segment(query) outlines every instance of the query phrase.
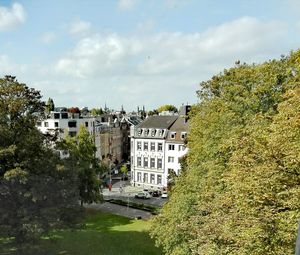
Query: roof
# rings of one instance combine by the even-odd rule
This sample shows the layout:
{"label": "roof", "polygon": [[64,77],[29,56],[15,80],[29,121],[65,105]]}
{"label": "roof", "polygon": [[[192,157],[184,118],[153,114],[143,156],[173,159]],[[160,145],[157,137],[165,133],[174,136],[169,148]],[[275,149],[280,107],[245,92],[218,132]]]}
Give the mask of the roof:
{"label": "roof", "polygon": [[149,117],[137,126],[139,128],[154,128],[167,129],[177,120],[178,116],[151,116]]}
{"label": "roof", "polygon": [[[184,143],[185,138],[188,131],[188,123],[185,117],[179,117],[175,122],[170,128],[167,137],[166,141],[171,141],[177,143]],[[182,136],[185,132],[184,138],[182,138]],[[173,138],[171,138],[171,136],[173,133]],[[174,134],[175,132],[175,136],[174,138]]]}
{"label": "roof", "polygon": [[178,117],[176,121],[174,123],[170,128],[170,131],[187,131],[188,129],[188,122],[187,122],[185,117]]}

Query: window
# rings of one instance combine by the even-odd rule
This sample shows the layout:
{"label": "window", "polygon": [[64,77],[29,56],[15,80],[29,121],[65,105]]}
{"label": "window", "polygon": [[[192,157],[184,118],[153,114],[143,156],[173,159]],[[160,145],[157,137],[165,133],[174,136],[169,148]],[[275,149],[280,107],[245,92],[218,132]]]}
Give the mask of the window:
{"label": "window", "polygon": [[150,150],[153,151],[155,151],[155,143],[153,142],[151,142],[150,146]]}
{"label": "window", "polygon": [[162,176],[161,175],[157,175],[157,184],[162,184]]}
{"label": "window", "polygon": [[156,131],[157,130],[153,129],[151,131],[151,136],[154,137],[156,133]]}
{"label": "window", "polygon": [[148,168],[148,157],[144,157],[144,168]]}
{"label": "window", "polygon": [[150,158],[150,168],[155,168],[155,158]]}
{"label": "window", "polygon": [[181,132],[181,139],[184,140],[186,138],[187,134],[186,132]]}
{"label": "window", "polygon": [[54,119],[59,119],[60,118],[60,114],[58,113],[54,113]]}
{"label": "window", "polygon": [[140,182],[141,182],[141,172],[138,172],[137,175],[137,181]]}
{"label": "window", "polygon": [[174,161],[174,157],[168,157],[168,161],[169,163],[173,163]]}
{"label": "window", "polygon": [[139,136],[141,136],[142,132],[142,129],[138,129],[137,134]]}
{"label": "window", "polygon": [[36,125],[39,127],[41,127],[41,122],[39,120]]}
{"label": "window", "polygon": [[148,183],[148,173],[144,173],[144,183]]}
{"label": "window", "polygon": [[162,151],[162,143],[158,143],[158,151]]}
{"label": "window", "polygon": [[147,136],[148,136],[149,132],[149,129],[145,129],[144,131],[144,135]]}
{"label": "window", "polygon": [[44,127],[49,127],[49,123],[48,122],[44,122]]}
{"label": "window", "polygon": [[69,121],[68,123],[68,127],[71,128],[76,128],[77,124],[77,122],[75,121]]}
{"label": "window", "polygon": [[131,165],[134,165],[133,158],[133,156],[131,156]]}
{"label": "window", "polygon": [[169,145],[168,149],[171,150],[175,150],[175,145],[169,144]]}
{"label": "window", "polygon": [[144,150],[147,151],[148,151],[148,142],[144,142]]}
{"label": "window", "polygon": [[150,183],[153,184],[155,183],[155,175],[154,174],[150,174]]}
{"label": "window", "polygon": [[55,124],[55,127],[59,127],[59,123],[57,122],[53,123]]}
{"label": "window", "polygon": [[141,150],[142,149],[141,144],[141,142],[137,142],[137,150]]}
{"label": "window", "polygon": [[183,151],[187,148],[183,145],[179,145],[178,148],[179,151]]}
{"label": "window", "polygon": [[162,169],[162,159],[160,158],[158,158],[157,163],[157,167],[158,169]]}
{"label": "window", "polygon": [[171,132],[170,138],[173,139],[175,139],[176,136],[176,132]]}
{"label": "window", "polygon": [[89,126],[87,121],[86,123],[85,121],[85,127],[88,127]]}
{"label": "window", "polygon": [[141,167],[141,157],[137,157],[137,166],[140,167]]}
{"label": "window", "polygon": [[61,113],[61,118],[64,119],[68,119],[68,113]]}
{"label": "window", "polygon": [[131,150],[133,150],[133,141],[131,141]]}

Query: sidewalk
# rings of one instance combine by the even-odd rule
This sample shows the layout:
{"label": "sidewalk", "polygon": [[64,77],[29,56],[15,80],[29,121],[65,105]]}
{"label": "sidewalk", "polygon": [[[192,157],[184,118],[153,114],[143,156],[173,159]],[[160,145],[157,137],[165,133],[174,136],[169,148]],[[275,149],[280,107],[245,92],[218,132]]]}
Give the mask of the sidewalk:
{"label": "sidewalk", "polygon": [[119,186],[123,183],[121,181],[116,183],[112,186],[112,188],[110,192],[108,188],[104,188],[103,191],[103,195],[106,196],[119,196],[132,197],[139,192],[143,191],[143,188],[141,187],[134,187],[130,185],[128,181],[124,181],[124,188],[123,186],[121,190]]}
{"label": "sidewalk", "polygon": [[129,186],[127,187],[122,188],[122,190],[120,193],[120,188],[112,188],[110,192],[108,188],[103,189],[103,196],[115,196],[134,197],[134,195],[143,190],[142,188],[138,188]]}

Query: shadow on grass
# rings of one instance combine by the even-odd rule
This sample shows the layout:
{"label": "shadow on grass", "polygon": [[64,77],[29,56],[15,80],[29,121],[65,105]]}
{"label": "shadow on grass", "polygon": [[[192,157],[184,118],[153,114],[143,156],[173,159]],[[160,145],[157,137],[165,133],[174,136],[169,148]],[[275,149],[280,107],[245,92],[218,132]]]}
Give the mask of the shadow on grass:
{"label": "shadow on grass", "polygon": [[83,228],[79,230],[69,230],[53,231],[49,237],[42,239],[38,245],[25,250],[10,250],[9,240],[5,245],[7,250],[0,254],[15,255],[19,254],[30,255],[57,255],[61,254],[72,255],[116,255],[120,254],[125,255],[157,255],[162,254],[161,250],[154,246],[154,241],[149,237],[148,230],[148,222],[141,220],[134,220],[127,218],[97,211],[91,209],[87,209]]}

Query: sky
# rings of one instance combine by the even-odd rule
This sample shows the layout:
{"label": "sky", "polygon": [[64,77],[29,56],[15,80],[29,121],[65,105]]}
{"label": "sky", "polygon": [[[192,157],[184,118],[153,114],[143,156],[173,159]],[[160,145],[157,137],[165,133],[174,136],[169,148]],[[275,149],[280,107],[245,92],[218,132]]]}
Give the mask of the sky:
{"label": "sky", "polygon": [[236,60],[248,63],[259,63],[288,54],[292,50],[297,50],[300,46],[300,0],[116,0],[22,0],[16,1],[0,0],[0,77],[9,74],[17,77],[18,81],[41,91],[44,100],[52,97],[56,106],[97,108],[107,106],[118,111],[123,104],[126,111],[134,110],[139,106],[151,110],[165,104],[172,104],[178,107],[183,104],[193,104],[198,101],[196,92],[199,88],[199,84],[224,70],[233,66]]}

